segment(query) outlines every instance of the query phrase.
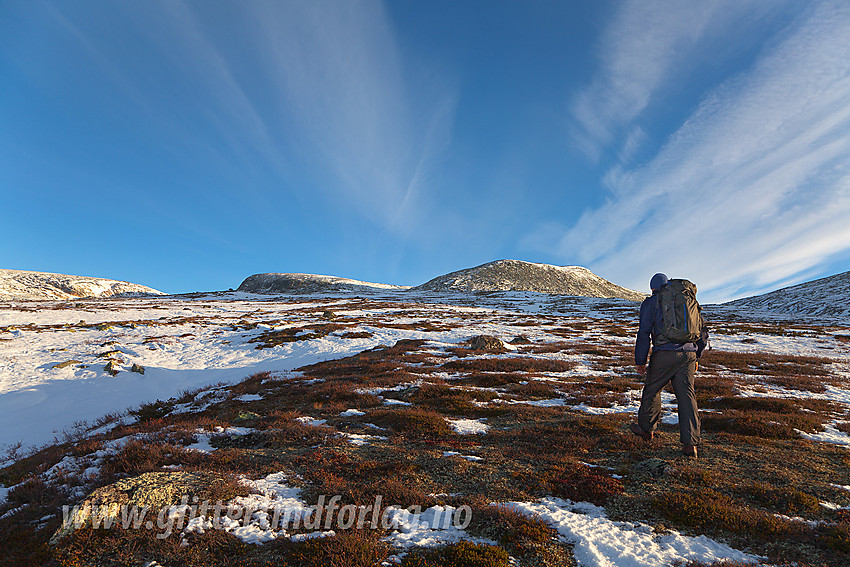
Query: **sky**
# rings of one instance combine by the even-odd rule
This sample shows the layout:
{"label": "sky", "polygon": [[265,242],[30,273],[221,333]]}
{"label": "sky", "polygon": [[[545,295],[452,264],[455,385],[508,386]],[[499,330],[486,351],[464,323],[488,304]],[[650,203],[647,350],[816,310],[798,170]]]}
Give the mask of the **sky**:
{"label": "sky", "polygon": [[562,265],[581,265],[620,285],[646,292],[655,271],[696,282],[702,302],[724,301],[850,270],[850,3],[843,0],[572,1],[418,0],[75,1],[0,0],[0,267],[104,277],[140,283],[171,293],[236,288],[247,275],[264,272],[316,273],[413,286],[442,274],[503,258]]}

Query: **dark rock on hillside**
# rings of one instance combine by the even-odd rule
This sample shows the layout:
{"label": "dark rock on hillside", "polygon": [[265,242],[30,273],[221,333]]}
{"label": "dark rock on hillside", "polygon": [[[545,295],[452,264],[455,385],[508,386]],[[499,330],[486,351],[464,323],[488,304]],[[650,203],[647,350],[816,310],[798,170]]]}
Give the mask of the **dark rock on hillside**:
{"label": "dark rock on hillside", "polygon": [[502,351],[507,350],[503,341],[496,337],[488,335],[478,335],[470,339],[469,344],[471,350],[482,351]]}
{"label": "dark rock on hillside", "polygon": [[647,295],[614,284],[594,274],[585,268],[574,266],[563,267],[512,260],[499,260],[471,268],[450,273],[436,278],[413,289],[427,291],[453,291],[476,292],[511,291],[524,291],[606,298],[619,298],[636,301],[642,300]]}
{"label": "dark rock on hillside", "polygon": [[332,276],[294,273],[264,273],[250,276],[243,281],[237,291],[262,294],[283,293],[312,293],[332,291],[353,291],[371,289],[398,290],[406,287],[371,283]]}
{"label": "dark rock on hillside", "polygon": [[789,315],[820,317],[832,320],[850,320],[850,271],[799,284],[761,295],[741,299],[721,304],[725,306]]}

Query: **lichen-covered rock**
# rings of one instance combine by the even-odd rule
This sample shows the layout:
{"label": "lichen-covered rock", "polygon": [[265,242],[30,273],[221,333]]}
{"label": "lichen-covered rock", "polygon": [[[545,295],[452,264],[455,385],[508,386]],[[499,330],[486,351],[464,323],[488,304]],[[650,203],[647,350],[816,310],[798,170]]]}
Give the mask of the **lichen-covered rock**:
{"label": "lichen-covered rock", "polygon": [[211,473],[195,472],[150,472],[131,478],[120,480],[110,485],[95,490],[81,505],[74,507],[64,523],[52,536],[50,543],[54,545],[77,529],[91,525],[93,512],[104,525],[109,525],[121,517],[122,509],[128,510],[134,507],[141,509],[147,508],[154,517],[165,507],[180,504],[184,497],[188,500],[208,498],[211,494],[215,494],[216,487],[232,481]]}
{"label": "lichen-covered rock", "polygon": [[667,462],[658,458],[651,458],[639,462],[634,465],[636,471],[642,472],[654,477],[668,476],[676,470]]}
{"label": "lichen-covered rock", "polygon": [[487,335],[479,335],[472,338],[469,342],[471,350],[492,351],[502,351],[507,350],[503,341],[496,337]]}
{"label": "lichen-covered rock", "polygon": [[243,411],[233,420],[237,422],[242,421],[247,421],[261,419],[262,416],[260,414],[250,411]]}
{"label": "lichen-covered rock", "polygon": [[144,367],[134,362],[130,370],[132,372],[138,373],[144,375],[145,371]]}

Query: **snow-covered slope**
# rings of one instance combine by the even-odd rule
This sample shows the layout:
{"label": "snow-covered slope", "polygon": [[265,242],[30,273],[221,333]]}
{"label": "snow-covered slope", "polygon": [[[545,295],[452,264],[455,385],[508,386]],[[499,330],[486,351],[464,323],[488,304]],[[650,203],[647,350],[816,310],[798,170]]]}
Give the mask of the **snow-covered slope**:
{"label": "snow-covered slope", "polygon": [[738,308],[757,310],[780,314],[825,317],[831,319],[850,319],[850,271],[843,273],[780,289],[776,291],[761,295],[728,302],[722,305]]}
{"label": "snow-covered slope", "polygon": [[413,289],[428,291],[467,291],[471,292],[510,291],[530,291],[592,297],[617,298],[640,301],[647,295],[614,284],[594,274],[586,268],[575,266],[562,267],[507,259],[488,263],[475,267],[450,273],[433,279]]}
{"label": "snow-covered slope", "polygon": [[336,291],[355,290],[367,288],[393,290],[408,289],[403,286],[365,282],[333,276],[295,273],[266,273],[252,275],[245,279],[239,287],[238,291],[254,293],[312,293],[326,291]]}
{"label": "snow-covered slope", "polygon": [[105,297],[131,295],[165,295],[164,293],[149,287],[122,281],[101,278],[18,270],[0,269],[0,300],[59,300],[88,297]]}

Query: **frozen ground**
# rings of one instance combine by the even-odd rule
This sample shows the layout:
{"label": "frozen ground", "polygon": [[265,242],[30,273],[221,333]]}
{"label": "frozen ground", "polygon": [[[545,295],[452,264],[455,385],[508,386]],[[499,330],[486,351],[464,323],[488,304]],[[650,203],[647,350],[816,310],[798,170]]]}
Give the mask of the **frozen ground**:
{"label": "frozen ground", "polygon": [[[45,443],[82,421],[91,421],[111,412],[121,412],[140,403],[173,397],[180,392],[219,382],[233,382],[262,370],[289,371],[314,362],[344,357],[381,344],[390,345],[401,339],[420,338],[447,343],[459,343],[478,333],[513,338],[518,327],[507,324],[505,315],[523,313],[535,316],[550,316],[553,325],[562,317],[595,319],[612,318],[628,322],[635,318],[637,303],[619,300],[569,297],[524,292],[477,294],[414,294],[388,291],[367,295],[368,304],[346,293],[291,296],[267,296],[235,292],[172,297],[0,303],[0,447],[22,442],[26,447]],[[712,336],[712,346],[718,350],[827,355],[846,362],[849,354],[830,335],[780,336],[752,333]],[[322,315],[328,310],[335,312],[335,321],[349,324],[348,332],[364,331],[372,335],[364,338],[344,338],[340,332],[286,343],[272,348],[258,349],[250,340],[271,329],[285,329],[326,322]],[[409,324],[425,320],[459,325],[453,329],[424,331],[389,327],[385,324]],[[520,330],[532,340],[554,340],[544,326],[530,326]],[[585,340],[604,340],[604,329],[588,329]],[[116,376],[104,369],[110,358],[115,360]],[[471,325],[463,316],[468,313],[479,314]],[[144,368],[144,374],[129,371],[134,364]],[[631,337],[619,337],[623,344],[631,344]],[[633,403],[618,410],[634,411]]]}
{"label": "frozen ground", "polygon": [[[474,335],[491,334],[507,341],[521,335],[536,345],[568,341],[575,345],[631,348],[638,305],[627,301],[578,298],[529,293],[449,294],[415,294],[381,290],[368,295],[330,294],[287,296],[263,296],[236,292],[187,296],[56,302],[0,303],[0,446],[20,442],[26,447],[44,444],[83,421],[91,422],[108,413],[123,413],[129,408],[218,382],[237,382],[258,371],[270,370],[290,379],[301,379],[295,370],[305,365],[347,356],[404,339],[426,339],[435,353],[457,348]],[[518,511],[542,518],[573,546],[576,558],[583,566],[662,566],[676,559],[755,561],[759,559],[702,536],[688,537],[673,531],[660,535],[644,524],[610,521],[602,508],[550,497],[536,502],[509,503]],[[846,347],[847,328],[819,329],[785,322],[788,333],[777,333],[774,324],[755,318],[743,322],[737,317],[719,322],[711,343],[716,350],[728,353],[749,352],[829,357],[836,375],[850,377],[850,359]],[[558,397],[505,395],[496,388],[476,388],[496,396],[489,403],[557,407],[567,406],[592,414],[634,414],[639,401],[639,389],[624,391],[614,403],[600,404],[574,400],[563,394]],[[574,383],[618,374],[597,365],[599,356],[559,351],[536,353],[537,358],[571,362],[570,371],[545,372],[523,384],[532,389],[535,381]],[[850,409],[850,392],[843,383],[814,392],[769,385],[741,388],[741,396],[827,400]],[[432,545],[468,538],[462,530],[430,528],[405,521],[389,540],[402,551],[409,545]],[[279,500],[299,510],[305,506],[294,488],[276,484],[271,477],[252,483],[269,507]],[[233,526],[232,534],[256,544],[286,535],[259,516],[254,524]],[[492,430],[487,418],[446,420],[452,430],[471,439]],[[799,432],[803,439],[849,447],[850,437],[837,427],[840,419],[816,434]],[[252,431],[236,427],[217,432],[199,431],[189,450],[214,452],[211,435],[246,435]],[[386,406],[411,404],[398,396],[415,383],[362,390],[381,398]],[[383,429],[370,424],[369,434],[339,431],[354,446],[387,442]],[[99,453],[63,463],[66,469],[78,470],[81,478],[97,474]],[[442,457],[476,464],[488,460],[467,448],[460,451],[442,451]],[[513,347],[505,352],[473,355],[468,361],[507,360],[519,356]],[[675,397],[664,394],[664,423],[676,424]],[[325,427],[326,420],[307,416],[298,419],[310,427]],[[358,420],[365,412],[351,408],[333,415]],[[274,346],[268,342],[275,331],[288,338]],[[453,381],[451,374],[435,372],[432,377]],[[262,398],[249,393],[237,400],[248,402]],[[0,486],[0,502],[9,490]]]}

